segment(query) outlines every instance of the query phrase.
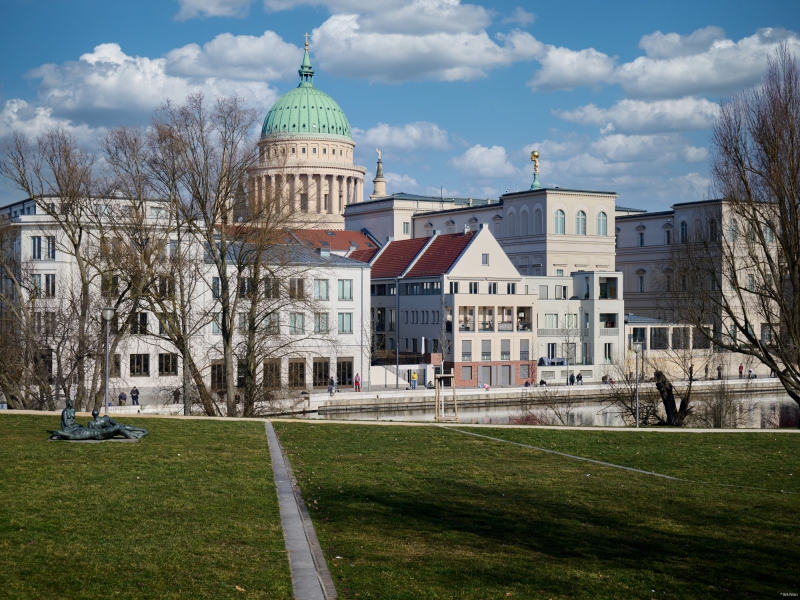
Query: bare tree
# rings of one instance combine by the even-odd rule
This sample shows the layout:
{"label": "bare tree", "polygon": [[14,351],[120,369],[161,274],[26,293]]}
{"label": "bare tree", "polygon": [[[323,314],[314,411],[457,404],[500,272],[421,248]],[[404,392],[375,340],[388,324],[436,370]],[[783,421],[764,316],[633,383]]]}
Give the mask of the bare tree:
{"label": "bare tree", "polygon": [[722,201],[710,205],[701,227],[695,227],[689,243],[675,245],[671,267],[679,277],[669,298],[677,319],[693,325],[715,344],[716,349],[741,353],[759,360],[775,373],[791,398],[800,405],[800,235],[800,72],[795,58],[784,45],[769,60],[766,74],[760,86],[741,93],[722,105],[712,138],[712,177],[714,190]]}

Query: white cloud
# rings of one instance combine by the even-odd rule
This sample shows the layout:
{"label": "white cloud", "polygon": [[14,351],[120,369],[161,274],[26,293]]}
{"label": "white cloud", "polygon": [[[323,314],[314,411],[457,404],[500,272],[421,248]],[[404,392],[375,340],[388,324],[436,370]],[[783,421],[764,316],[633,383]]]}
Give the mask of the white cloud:
{"label": "white cloud", "polygon": [[392,126],[382,123],[365,131],[357,128],[353,128],[354,139],[360,144],[366,147],[377,147],[382,150],[386,148],[406,151],[423,150],[445,150],[450,148],[447,132],[434,123],[421,121],[398,126]]}
{"label": "white cloud", "polygon": [[725,39],[724,30],[714,25],[694,31],[691,35],[681,35],[677,33],[669,33],[665,34],[660,31],[642,37],[639,44],[640,48],[644,50],[649,57],[659,59],[698,54],[709,50],[716,41]]}
{"label": "white cloud", "polygon": [[228,33],[219,35],[201,47],[197,44],[191,44],[171,50],[166,56],[166,74],[179,77],[200,78],[216,77],[257,81],[283,79],[295,76],[302,57],[302,49],[292,44],[284,42],[280,36],[269,30],[258,37],[246,35],[235,36]]}
{"label": "white cloud", "polygon": [[[665,42],[670,35],[653,38],[646,35],[643,39],[646,50],[655,52],[657,57],[640,57],[619,67],[614,74],[613,81],[619,83],[626,94],[631,97],[647,97],[670,98],[701,94],[727,94],[758,83],[763,75],[767,58],[783,42],[788,43],[791,51],[797,54],[800,49],[800,40],[796,33],[779,28],[760,29],[753,35],[734,42],[728,39],[716,39],[717,31],[699,30],[670,44]],[[710,46],[701,52],[696,51],[710,41]]]}
{"label": "white cloud", "polygon": [[517,175],[518,171],[508,159],[505,148],[496,145],[489,148],[477,144],[466,151],[463,155],[451,158],[448,164],[469,177],[492,178]]}
{"label": "white cloud", "polygon": [[12,99],[7,101],[0,112],[0,137],[15,131],[34,137],[54,128],[63,128],[68,130],[80,140],[89,141],[99,132],[83,124],[73,125],[69,120],[53,118],[51,108],[33,106],[21,99]]}
{"label": "white cloud", "polygon": [[96,46],[93,52],[82,55],[78,61],[65,62],[61,65],[47,64],[31,71],[28,76],[41,79],[38,89],[40,104],[52,109],[52,116],[93,125],[116,124],[125,119],[143,119],[167,98],[182,102],[189,93],[203,92],[212,97],[237,95],[258,106],[270,106],[277,98],[277,92],[262,81],[244,81],[219,77],[199,77],[190,79],[167,74],[167,60],[125,55],[118,44],[109,43]]}
{"label": "white cloud", "polygon": [[609,79],[613,75],[616,59],[592,48],[576,51],[561,47],[548,46],[543,55],[538,59],[542,67],[527,84],[535,91],[569,90],[582,86],[594,86]]}
{"label": "white cloud", "polygon": [[599,108],[595,105],[591,104],[569,111],[553,110],[555,115],[565,120],[581,124],[602,127],[604,132],[641,133],[699,130],[711,127],[716,117],[718,105],[703,98],[688,97],[674,100],[647,101],[624,99],[607,109]]}
{"label": "white cloud", "polygon": [[391,172],[387,172],[383,175],[387,181],[387,189],[388,193],[405,192],[413,192],[419,190],[419,185],[413,177],[406,175],[399,174]]}
{"label": "white cloud", "polygon": [[213,17],[243,17],[247,15],[252,0],[178,0],[180,7],[179,13],[175,16],[177,20],[185,20],[202,16]]}
{"label": "white cloud", "polygon": [[522,7],[517,7],[511,15],[503,19],[501,23],[515,23],[524,26],[534,23],[536,16],[535,14],[525,11]]}
{"label": "white cloud", "polygon": [[334,15],[313,32],[315,58],[322,69],[340,76],[365,77],[373,81],[396,82],[412,80],[435,79],[449,81],[474,79],[486,76],[489,70],[523,60],[530,60],[541,51],[542,44],[526,32],[516,30],[498,37],[501,45],[492,40],[485,31],[454,33],[443,32],[420,35],[372,32],[363,27],[358,15]]}
{"label": "white cloud", "polygon": [[590,145],[593,156],[602,157],[613,162],[629,162],[658,161],[673,162],[677,160],[683,160],[689,162],[697,162],[705,160],[707,156],[707,149],[693,146],[682,136],[674,134],[666,135],[630,135],[614,134],[601,137]]}

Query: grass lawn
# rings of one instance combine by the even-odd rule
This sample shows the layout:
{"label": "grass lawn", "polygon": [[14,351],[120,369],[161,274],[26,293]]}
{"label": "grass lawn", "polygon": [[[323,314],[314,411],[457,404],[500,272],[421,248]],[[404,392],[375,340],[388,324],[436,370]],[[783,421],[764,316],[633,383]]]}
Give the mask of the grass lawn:
{"label": "grass lawn", "polygon": [[[434,427],[420,427],[275,423],[276,431],[289,454],[341,599],[622,598],[781,598],[781,593],[800,592],[800,577],[795,570],[800,562],[800,495],[672,481],[578,461]],[[498,428],[469,431],[696,480],[800,492],[800,435],[782,433],[678,434],[505,429]]]}
{"label": "grass lawn", "polygon": [[292,590],[266,436],[263,423],[123,418],[125,423],[148,428],[151,433],[137,444],[118,443],[86,444],[47,441],[48,431],[59,427],[58,416],[1,415],[0,425],[3,453],[0,468],[0,595],[4,598],[256,598],[292,599]]}

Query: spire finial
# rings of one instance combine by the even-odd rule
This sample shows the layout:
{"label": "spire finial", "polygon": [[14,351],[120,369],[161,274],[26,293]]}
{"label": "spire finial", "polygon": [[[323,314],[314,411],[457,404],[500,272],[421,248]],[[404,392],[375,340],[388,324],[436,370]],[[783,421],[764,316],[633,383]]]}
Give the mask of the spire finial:
{"label": "spire finial", "polygon": [[313,86],[313,76],[314,72],[309,57],[309,45],[308,38],[310,37],[308,33],[304,34],[305,40],[304,55],[299,72],[300,78],[300,86],[304,85]]}
{"label": "spire finial", "polygon": [[305,49],[307,52],[309,48],[309,44],[308,40],[310,36],[308,33],[306,33],[304,34],[305,40]]}
{"label": "spire finial", "polygon": [[531,153],[531,160],[534,164],[534,177],[533,182],[530,189],[533,190],[542,188],[539,179],[539,154],[538,150],[533,150]]}

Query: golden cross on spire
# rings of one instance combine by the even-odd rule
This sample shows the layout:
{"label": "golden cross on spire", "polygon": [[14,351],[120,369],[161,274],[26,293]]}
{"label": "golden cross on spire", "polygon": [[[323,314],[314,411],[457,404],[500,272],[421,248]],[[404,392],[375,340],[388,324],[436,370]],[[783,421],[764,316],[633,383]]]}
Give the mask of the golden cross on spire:
{"label": "golden cross on spire", "polygon": [[308,50],[309,47],[308,38],[311,36],[307,33],[304,34],[305,40],[305,50]]}

